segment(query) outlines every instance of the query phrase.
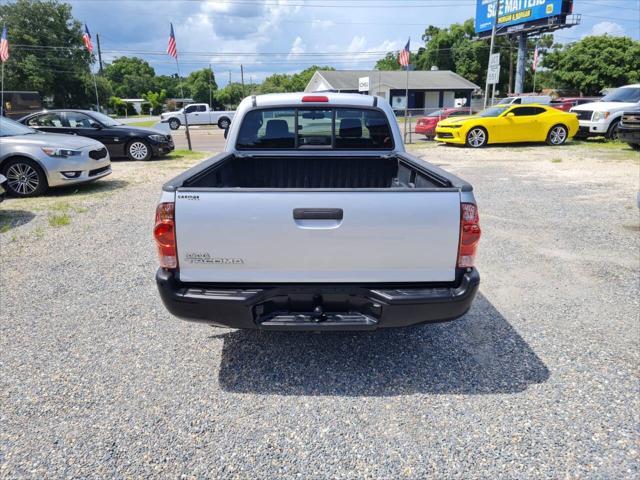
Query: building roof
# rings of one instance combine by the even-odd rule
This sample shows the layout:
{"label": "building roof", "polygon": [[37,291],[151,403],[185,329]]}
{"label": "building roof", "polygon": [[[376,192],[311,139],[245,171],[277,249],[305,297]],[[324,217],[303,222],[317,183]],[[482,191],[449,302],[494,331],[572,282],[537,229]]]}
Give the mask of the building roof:
{"label": "building roof", "polygon": [[[332,71],[320,70],[315,74],[322,76],[331,87],[336,90],[352,90],[357,89],[359,78],[369,76],[371,88],[377,85],[385,85],[392,89],[405,89],[407,85],[407,71],[352,70]],[[448,70],[440,70],[436,71],[409,71],[409,89],[422,90],[476,90],[481,88],[457,74]]]}

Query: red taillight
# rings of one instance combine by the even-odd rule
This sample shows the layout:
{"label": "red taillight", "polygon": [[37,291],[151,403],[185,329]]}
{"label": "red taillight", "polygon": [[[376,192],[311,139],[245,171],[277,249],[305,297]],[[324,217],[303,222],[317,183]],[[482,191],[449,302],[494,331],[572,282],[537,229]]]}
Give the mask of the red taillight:
{"label": "red taillight", "polygon": [[327,96],[306,96],[302,97],[302,102],[307,103],[325,103],[329,102],[329,100]]}
{"label": "red taillight", "polygon": [[461,210],[460,241],[458,256],[458,267],[463,268],[470,268],[474,266],[476,253],[481,234],[478,212],[476,205],[469,203],[461,203]]}
{"label": "red taillight", "polygon": [[175,231],[174,203],[162,203],[157,206],[154,232],[154,236],[158,250],[160,265],[163,268],[172,269],[177,268],[176,240]]}

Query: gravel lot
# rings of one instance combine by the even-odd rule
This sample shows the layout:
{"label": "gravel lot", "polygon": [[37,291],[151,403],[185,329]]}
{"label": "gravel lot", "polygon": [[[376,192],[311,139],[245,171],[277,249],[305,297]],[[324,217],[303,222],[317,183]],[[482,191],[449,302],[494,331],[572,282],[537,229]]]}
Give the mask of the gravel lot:
{"label": "gravel lot", "polygon": [[[165,311],[155,290],[156,259],[150,232],[161,183],[196,160],[168,160],[146,163],[116,162],[113,175],[91,187],[27,201],[9,199],[0,206],[1,233],[0,438],[0,475],[5,478],[81,477],[370,478],[638,478],[640,449],[639,324],[640,219],[635,200],[640,174],[638,155],[626,149],[585,146],[494,147],[478,151],[422,143],[413,147],[417,153],[474,183],[484,233],[480,250],[481,294],[466,317],[451,323],[361,334],[284,334],[213,329],[176,320]],[[71,223],[54,229],[48,219],[63,210]]]}

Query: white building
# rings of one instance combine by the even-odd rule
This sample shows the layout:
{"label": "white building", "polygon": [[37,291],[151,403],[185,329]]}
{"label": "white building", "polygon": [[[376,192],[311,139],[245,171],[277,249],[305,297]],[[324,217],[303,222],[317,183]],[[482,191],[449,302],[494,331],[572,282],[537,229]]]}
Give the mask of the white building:
{"label": "white building", "polygon": [[[304,92],[331,91],[358,93],[359,80],[368,78],[369,90],[362,92],[381,97],[387,99],[394,109],[404,109],[406,105],[407,71],[349,70],[337,71],[319,70],[313,75]],[[408,109],[422,109],[426,111],[440,108],[470,105],[472,92],[481,88],[452,71],[408,71]]]}

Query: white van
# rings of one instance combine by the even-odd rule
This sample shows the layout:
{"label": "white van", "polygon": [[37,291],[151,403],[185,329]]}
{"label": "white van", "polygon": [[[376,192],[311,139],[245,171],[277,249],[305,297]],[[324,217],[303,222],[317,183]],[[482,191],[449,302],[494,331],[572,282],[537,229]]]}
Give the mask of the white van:
{"label": "white van", "polygon": [[549,105],[552,100],[550,96],[542,95],[529,95],[527,96],[514,96],[505,98],[499,102],[499,105],[524,104],[531,104],[533,103],[538,104]]}

